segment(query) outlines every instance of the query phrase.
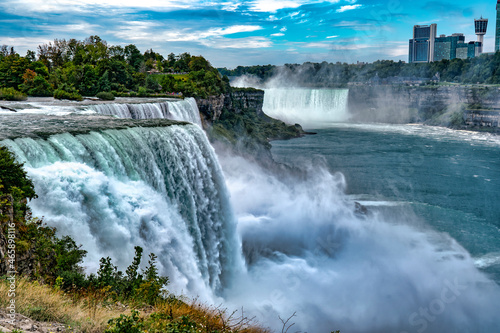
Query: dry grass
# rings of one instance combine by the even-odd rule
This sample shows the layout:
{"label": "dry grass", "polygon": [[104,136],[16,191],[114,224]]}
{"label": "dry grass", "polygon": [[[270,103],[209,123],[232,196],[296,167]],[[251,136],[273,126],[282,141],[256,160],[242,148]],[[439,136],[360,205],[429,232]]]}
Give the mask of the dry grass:
{"label": "dry grass", "polygon": [[[38,284],[37,282],[30,282],[23,279],[17,280],[16,293],[16,311],[34,320],[56,322],[65,324],[80,332],[91,333],[103,332],[107,327],[107,323],[109,319],[116,317],[125,312],[121,311],[117,308],[99,306],[94,302],[88,303],[88,297],[84,297],[78,300],[74,300],[67,295],[48,286]],[[8,296],[8,285],[5,283],[0,283],[0,306],[5,307],[10,298]]]}
{"label": "dry grass", "polygon": [[[71,296],[45,285],[21,279],[17,281],[16,294],[16,308],[17,312],[37,321],[48,322],[56,322],[71,326],[71,331],[89,333],[101,333],[107,328],[109,319],[118,318],[121,314],[130,315],[130,308],[116,305],[102,305],[107,303],[101,301],[105,298],[98,293],[90,294],[83,296]],[[270,331],[255,324],[254,318],[247,318],[242,310],[232,313],[227,313],[224,309],[203,304],[197,301],[188,302],[175,298],[171,298],[166,301],[162,301],[153,307],[139,309],[146,326],[146,331],[155,331],[155,327],[161,327],[163,323],[178,319],[187,316],[201,328],[203,332],[212,332],[216,331],[222,333],[236,332],[245,333],[269,333]],[[0,282],[0,307],[6,307],[9,301],[8,292],[9,287],[6,283]],[[153,319],[149,315],[153,313],[164,315]]]}
{"label": "dry grass", "polygon": [[257,333],[269,333],[270,331],[259,326],[254,317],[247,317],[242,310],[229,313],[224,309],[203,304],[195,300],[190,303],[179,301],[172,301],[162,304],[158,304],[155,308],[155,312],[162,313],[169,315],[173,318],[179,318],[183,316],[187,316],[202,327],[203,331],[210,332],[216,331],[219,332],[234,332]]}

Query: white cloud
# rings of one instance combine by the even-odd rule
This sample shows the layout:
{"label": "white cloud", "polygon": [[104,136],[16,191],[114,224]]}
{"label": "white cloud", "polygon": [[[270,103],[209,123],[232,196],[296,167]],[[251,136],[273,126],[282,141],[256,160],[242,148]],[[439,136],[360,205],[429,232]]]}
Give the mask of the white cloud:
{"label": "white cloud", "polygon": [[79,0],[46,0],[42,1],[38,0],[3,0],[0,5],[6,12],[25,15],[31,13],[56,13],[79,12],[93,12],[98,8],[102,9],[107,7],[120,8],[140,8],[156,10],[162,9],[188,8],[193,6],[189,2],[172,0],[151,0],[147,1],[125,0],[89,0],[85,1]]}
{"label": "white cloud", "polygon": [[221,4],[223,5],[222,9],[226,11],[237,11],[241,4],[240,3],[230,2],[225,2]]}
{"label": "white cloud", "polygon": [[249,49],[268,48],[272,46],[272,42],[264,37],[256,37],[236,38],[232,38],[216,37],[218,38],[205,39],[200,41],[201,44],[205,46],[217,49]]}
{"label": "white cloud", "polygon": [[259,12],[275,12],[278,10],[286,8],[296,8],[302,5],[302,1],[279,0],[257,0],[252,2],[251,10]]}
{"label": "white cloud", "polygon": [[36,46],[43,44],[47,44],[53,40],[47,38],[41,37],[2,37],[2,44],[14,47],[16,51],[20,54],[24,54],[29,49],[36,51]]}
{"label": "white cloud", "polygon": [[92,24],[85,22],[81,22],[79,23],[70,24],[62,25],[56,25],[50,26],[46,28],[45,29],[52,32],[56,32],[58,33],[62,32],[69,33],[73,33],[82,32],[86,34],[90,34],[90,35],[102,29],[99,25]]}
{"label": "white cloud", "polygon": [[160,24],[147,21],[143,22],[132,21],[119,25],[119,30],[111,32],[117,37],[124,40],[138,41],[150,43],[153,42],[163,43],[168,42],[194,42],[211,48],[220,49],[233,48],[237,49],[242,48],[267,48],[272,46],[272,42],[268,38],[254,36],[242,38],[225,38],[227,36],[243,32],[251,32],[263,29],[261,26],[249,25],[235,25],[222,28],[218,27],[205,30],[196,30],[188,28],[182,29],[164,29]]}
{"label": "white cloud", "polygon": [[287,27],[283,27],[279,30],[282,32],[286,32],[287,31]]}
{"label": "white cloud", "polygon": [[341,8],[336,10],[337,13],[341,13],[347,11],[356,9],[362,7],[362,5],[360,4],[357,4],[353,5],[346,5],[339,7]]}
{"label": "white cloud", "polygon": [[278,37],[286,35],[283,33],[273,33],[275,34],[271,34],[271,36],[277,36]]}
{"label": "white cloud", "polygon": [[[254,0],[248,2],[251,3],[250,10],[258,12],[275,12],[282,9],[290,9],[297,8],[303,5],[308,4],[327,2],[332,3],[337,3],[341,0],[331,0],[327,1],[321,0],[312,1],[302,0]],[[350,0],[349,3],[354,3]]]}
{"label": "white cloud", "polygon": [[333,35],[335,36],[329,36],[325,37],[328,39],[336,38],[340,37],[337,35]]}

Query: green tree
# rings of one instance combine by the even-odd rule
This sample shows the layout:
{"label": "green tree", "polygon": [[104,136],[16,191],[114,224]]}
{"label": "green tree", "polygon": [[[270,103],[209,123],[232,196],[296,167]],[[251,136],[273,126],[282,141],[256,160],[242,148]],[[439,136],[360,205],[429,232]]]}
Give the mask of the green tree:
{"label": "green tree", "polygon": [[81,79],[79,80],[77,88],[82,95],[87,96],[93,96],[100,91],[99,79],[96,72],[95,68],[91,65],[88,64],[80,68],[80,73]]}
{"label": "green tree", "polygon": [[139,71],[142,64],[144,60],[144,58],[142,54],[136,46],[132,44],[126,46],[124,50],[125,56],[127,63],[135,69],[135,71]]}
{"label": "green tree", "polygon": [[16,162],[12,153],[4,146],[0,146],[0,186],[0,193],[11,193],[15,187],[21,191],[21,195],[28,199],[32,199],[36,197],[36,195],[32,181],[28,178],[26,173],[23,168],[23,164]]}

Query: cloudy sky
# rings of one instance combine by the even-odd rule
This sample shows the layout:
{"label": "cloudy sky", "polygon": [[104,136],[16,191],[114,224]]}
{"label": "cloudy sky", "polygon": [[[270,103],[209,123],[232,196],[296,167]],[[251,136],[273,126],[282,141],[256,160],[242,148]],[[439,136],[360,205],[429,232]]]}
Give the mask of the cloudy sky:
{"label": "cloudy sky", "polygon": [[475,39],[473,19],[483,16],[491,20],[485,40],[485,52],[493,51],[496,0],[459,1],[353,0],[308,1],[302,0],[225,0],[221,1],[199,0],[188,1],[162,0],[0,0],[0,43],[12,46],[22,54],[54,39],[83,39],[91,35],[98,35],[110,44],[117,45],[135,44],[143,51],[150,48],[162,54],[189,52],[194,55],[204,55],[214,66],[233,68],[239,65],[275,64],[313,62],[340,62],[373,61],[380,59],[407,60],[408,44],[414,24],[438,23],[438,34],[465,33],[467,41]]}

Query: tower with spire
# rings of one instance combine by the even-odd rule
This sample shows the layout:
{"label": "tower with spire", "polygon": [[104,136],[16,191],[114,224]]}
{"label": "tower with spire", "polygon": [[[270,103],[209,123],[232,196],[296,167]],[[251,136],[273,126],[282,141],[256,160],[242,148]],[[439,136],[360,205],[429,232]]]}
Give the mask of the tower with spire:
{"label": "tower with spire", "polygon": [[484,37],[487,31],[488,19],[484,19],[482,16],[480,19],[475,19],[475,32],[477,36],[477,42],[476,55],[483,53]]}

